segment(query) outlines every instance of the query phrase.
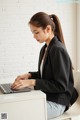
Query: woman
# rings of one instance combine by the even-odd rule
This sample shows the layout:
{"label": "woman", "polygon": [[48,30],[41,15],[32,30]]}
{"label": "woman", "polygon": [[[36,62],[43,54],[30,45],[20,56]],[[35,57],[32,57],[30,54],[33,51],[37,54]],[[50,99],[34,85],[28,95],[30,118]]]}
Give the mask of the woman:
{"label": "woman", "polygon": [[12,89],[20,89],[26,87],[33,86],[35,90],[40,90],[44,92],[46,94],[47,98],[47,113],[48,119],[59,116],[59,115],[63,114],[66,109],[67,108],[69,107],[71,100],[71,96],[76,97],[73,95],[74,91],[74,83],[72,70],[72,66],[70,58],[67,52],[65,47],[63,35],[58,17],[55,15],[49,15],[43,12],[39,12],[32,16],[32,17],[29,22],[29,25],[34,37],[37,41],[41,43],[45,42],[45,44],[41,49],[39,58],[38,71],[36,72],[30,72],[26,74],[18,76],[15,80],[15,81],[12,85]]}

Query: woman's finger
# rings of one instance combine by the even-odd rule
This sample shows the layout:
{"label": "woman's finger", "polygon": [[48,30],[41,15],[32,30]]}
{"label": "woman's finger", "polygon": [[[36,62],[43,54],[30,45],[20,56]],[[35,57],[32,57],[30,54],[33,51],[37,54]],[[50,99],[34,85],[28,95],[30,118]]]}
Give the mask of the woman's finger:
{"label": "woman's finger", "polygon": [[21,76],[16,76],[18,77],[14,80],[16,81],[21,79]]}
{"label": "woman's finger", "polygon": [[21,87],[21,82],[19,82],[15,81],[12,85],[11,88],[14,89],[18,89],[19,87],[20,85]]}

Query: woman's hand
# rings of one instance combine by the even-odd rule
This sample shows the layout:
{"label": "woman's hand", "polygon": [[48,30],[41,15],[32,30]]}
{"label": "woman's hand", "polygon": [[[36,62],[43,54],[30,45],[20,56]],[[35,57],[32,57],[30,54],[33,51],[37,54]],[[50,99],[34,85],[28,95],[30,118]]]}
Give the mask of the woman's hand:
{"label": "woman's hand", "polygon": [[35,86],[36,80],[35,79],[27,80],[29,79],[25,80],[17,80],[12,84],[11,88],[15,90],[16,88],[16,90],[26,88],[24,87],[28,87]]}
{"label": "woman's hand", "polygon": [[17,76],[17,79],[16,77],[15,81],[28,79],[31,78],[31,74],[30,73],[26,73],[28,74],[25,74]]}

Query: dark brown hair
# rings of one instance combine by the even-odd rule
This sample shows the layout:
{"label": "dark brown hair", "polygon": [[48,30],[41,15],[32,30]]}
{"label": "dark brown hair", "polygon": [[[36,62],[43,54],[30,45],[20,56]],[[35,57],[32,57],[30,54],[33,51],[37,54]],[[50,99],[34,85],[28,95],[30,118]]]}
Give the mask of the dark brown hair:
{"label": "dark brown hair", "polygon": [[31,24],[37,27],[42,27],[44,29],[48,26],[46,25],[51,25],[52,30],[54,33],[54,35],[56,35],[60,41],[64,44],[65,44],[64,41],[63,35],[60,22],[57,16],[53,14],[51,15],[49,15],[43,12],[39,12],[35,14],[31,17],[31,18],[29,22],[29,24]]}

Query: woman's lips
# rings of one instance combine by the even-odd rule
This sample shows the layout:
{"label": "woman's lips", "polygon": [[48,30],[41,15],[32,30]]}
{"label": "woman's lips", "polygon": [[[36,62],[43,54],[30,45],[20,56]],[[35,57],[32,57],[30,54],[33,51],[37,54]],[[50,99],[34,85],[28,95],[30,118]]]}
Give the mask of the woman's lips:
{"label": "woman's lips", "polygon": [[37,39],[35,40],[39,41],[41,40]]}

